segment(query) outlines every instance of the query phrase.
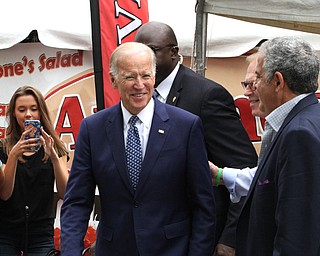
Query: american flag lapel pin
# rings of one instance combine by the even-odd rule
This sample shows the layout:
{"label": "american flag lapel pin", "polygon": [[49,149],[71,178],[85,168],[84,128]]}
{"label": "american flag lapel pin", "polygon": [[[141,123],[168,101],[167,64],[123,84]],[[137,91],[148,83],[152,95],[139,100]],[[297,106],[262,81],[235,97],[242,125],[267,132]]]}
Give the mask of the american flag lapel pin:
{"label": "american flag lapel pin", "polygon": [[159,128],[158,133],[163,134],[164,134],[164,130],[160,129]]}

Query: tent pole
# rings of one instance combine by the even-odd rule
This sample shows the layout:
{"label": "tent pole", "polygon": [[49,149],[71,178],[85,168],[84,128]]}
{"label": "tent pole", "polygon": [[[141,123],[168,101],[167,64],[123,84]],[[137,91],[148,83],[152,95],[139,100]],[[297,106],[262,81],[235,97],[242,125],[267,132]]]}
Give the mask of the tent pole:
{"label": "tent pole", "polygon": [[204,8],[205,0],[197,0],[196,13],[196,28],[195,37],[196,59],[196,72],[204,76],[205,74],[206,51],[207,33],[207,16],[208,14],[204,12]]}

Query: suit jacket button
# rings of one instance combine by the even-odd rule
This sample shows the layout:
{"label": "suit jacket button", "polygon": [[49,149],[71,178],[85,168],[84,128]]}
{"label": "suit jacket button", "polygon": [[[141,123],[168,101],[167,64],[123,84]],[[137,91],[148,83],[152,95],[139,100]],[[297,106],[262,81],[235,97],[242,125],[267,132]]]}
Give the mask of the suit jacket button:
{"label": "suit jacket button", "polygon": [[139,202],[138,201],[134,201],[134,207],[137,208],[139,207]]}

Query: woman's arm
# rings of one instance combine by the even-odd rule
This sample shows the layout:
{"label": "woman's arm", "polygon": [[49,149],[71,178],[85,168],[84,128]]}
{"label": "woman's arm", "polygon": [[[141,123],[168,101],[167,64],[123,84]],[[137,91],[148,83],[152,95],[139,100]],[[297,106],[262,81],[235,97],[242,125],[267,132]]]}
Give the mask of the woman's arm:
{"label": "woman's arm", "polygon": [[15,144],[9,153],[8,158],[6,164],[2,164],[3,180],[2,189],[1,187],[0,194],[0,198],[5,201],[9,199],[11,196],[13,192],[15,181],[16,170],[18,161],[18,157],[28,150],[26,149],[31,146],[24,139],[25,135],[25,131],[21,137],[19,141]]}
{"label": "woman's arm", "polygon": [[41,128],[42,136],[41,140],[42,140],[43,145],[46,152],[50,157],[53,166],[55,179],[56,179],[56,186],[58,195],[60,199],[63,199],[65,191],[68,178],[67,157],[67,155],[60,157],[58,155],[54,148],[54,139],[49,135]]}

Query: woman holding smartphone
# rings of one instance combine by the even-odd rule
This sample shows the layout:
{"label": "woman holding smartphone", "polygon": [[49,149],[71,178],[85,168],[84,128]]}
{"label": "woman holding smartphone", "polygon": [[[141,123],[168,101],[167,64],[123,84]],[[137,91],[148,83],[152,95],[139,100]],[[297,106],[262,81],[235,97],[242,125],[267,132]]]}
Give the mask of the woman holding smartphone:
{"label": "woman holding smartphone", "polygon": [[[31,86],[24,86],[17,89],[10,100],[7,110],[6,116],[8,124],[6,137],[0,141],[0,159],[3,163],[4,179],[3,185],[0,191],[0,256],[4,255],[9,256],[18,256],[22,250],[24,255],[33,256],[42,256],[47,254],[50,250],[54,248],[54,221],[55,215],[54,208],[54,182],[56,182],[56,186],[58,197],[62,199],[64,194],[68,177],[68,171],[67,167],[68,153],[64,144],[57,135],[51,122],[46,104],[43,95],[35,88]],[[32,128],[25,129],[25,120],[39,120],[41,124],[40,137],[31,137]]]}

